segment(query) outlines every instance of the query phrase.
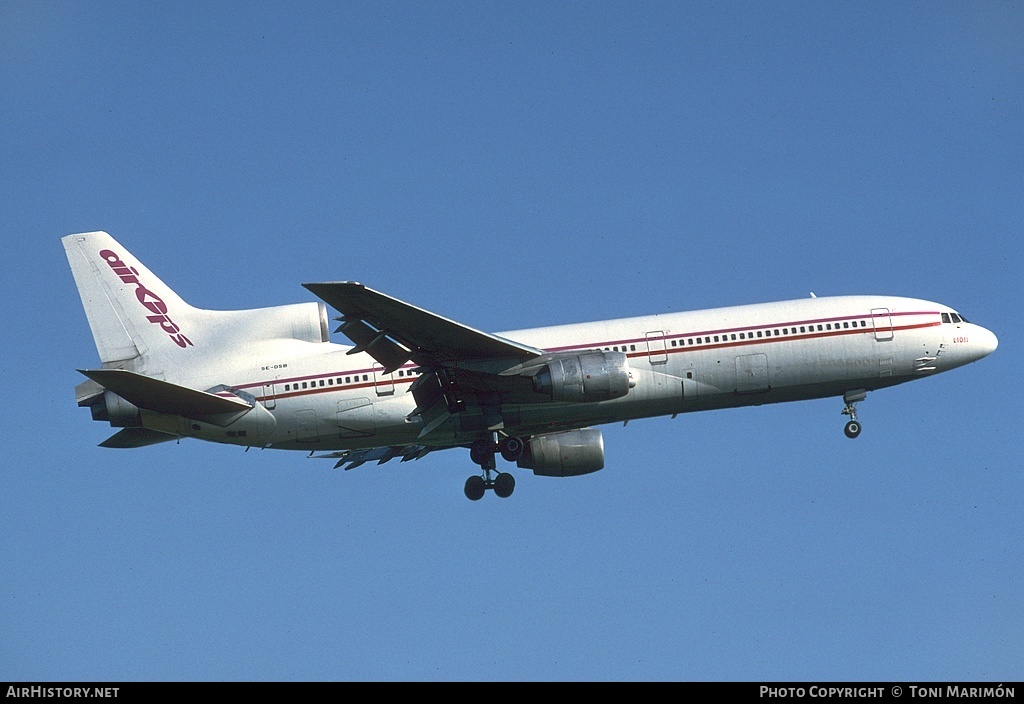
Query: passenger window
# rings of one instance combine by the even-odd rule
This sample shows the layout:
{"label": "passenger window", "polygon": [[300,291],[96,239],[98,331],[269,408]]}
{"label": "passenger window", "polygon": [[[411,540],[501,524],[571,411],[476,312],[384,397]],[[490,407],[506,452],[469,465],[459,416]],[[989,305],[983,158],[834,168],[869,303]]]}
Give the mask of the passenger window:
{"label": "passenger window", "polygon": [[731,334],[731,340],[734,340],[734,342],[737,338],[736,334],[732,333],[734,334]]}

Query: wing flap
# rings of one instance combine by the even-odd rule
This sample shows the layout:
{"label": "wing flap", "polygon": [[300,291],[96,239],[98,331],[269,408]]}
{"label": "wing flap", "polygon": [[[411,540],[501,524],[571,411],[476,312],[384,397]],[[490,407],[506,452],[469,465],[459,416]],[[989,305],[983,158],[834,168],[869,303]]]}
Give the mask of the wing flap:
{"label": "wing flap", "polygon": [[401,462],[419,459],[435,449],[424,445],[410,445],[408,446],[386,446],[349,450],[312,455],[314,459],[338,459],[333,469],[344,468],[346,471],[357,467],[367,462],[376,461],[379,465],[401,456]]}

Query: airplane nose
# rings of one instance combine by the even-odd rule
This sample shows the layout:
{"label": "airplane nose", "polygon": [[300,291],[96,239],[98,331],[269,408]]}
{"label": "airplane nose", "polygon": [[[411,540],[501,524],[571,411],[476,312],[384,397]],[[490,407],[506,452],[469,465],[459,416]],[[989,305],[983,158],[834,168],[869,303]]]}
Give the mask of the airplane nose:
{"label": "airplane nose", "polygon": [[996,335],[992,332],[984,328],[980,328],[979,333],[975,339],[977,347],[978,355],[979,359],[990,354],[995,351],[998,346],[998,340]]}

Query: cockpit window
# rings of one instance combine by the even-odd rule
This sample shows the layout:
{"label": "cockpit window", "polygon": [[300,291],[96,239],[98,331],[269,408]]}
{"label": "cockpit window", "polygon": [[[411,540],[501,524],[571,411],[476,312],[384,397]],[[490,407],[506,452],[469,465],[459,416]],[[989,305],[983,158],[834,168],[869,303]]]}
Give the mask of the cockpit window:
{"label": "cockpit window", "polygon": [[963,322],[961,318],[958,314],[955,313],[951,313],[951,315],[953,323],[959,323]]}
{"label": "cockpit window", "polygon": [[941,313],[941,319],[942,323],[951,323],[950,315],[947,313]]}

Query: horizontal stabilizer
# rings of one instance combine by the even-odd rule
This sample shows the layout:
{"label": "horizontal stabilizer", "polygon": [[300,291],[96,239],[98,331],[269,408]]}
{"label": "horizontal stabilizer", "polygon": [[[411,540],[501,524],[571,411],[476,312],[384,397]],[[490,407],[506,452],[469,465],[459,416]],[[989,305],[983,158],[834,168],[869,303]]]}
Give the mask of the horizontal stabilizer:
{"label": "horizontal stabilizer", "polygon": [[169,441],[176,440],[177,436],[154,430],[143,428],[125,428],[98,445],[102,447],[107,448],[126,449],[137,448]]}
{"label": "horizontal stabilizer", "polygon": [[171,415],[178,415],[188,418],[195,418],[247,411],[253,406],[237,398],[226,398],[207,392],[189,388],[122,369],[101,369],[97,370],[78,370],[83,374],[139,408]]}

